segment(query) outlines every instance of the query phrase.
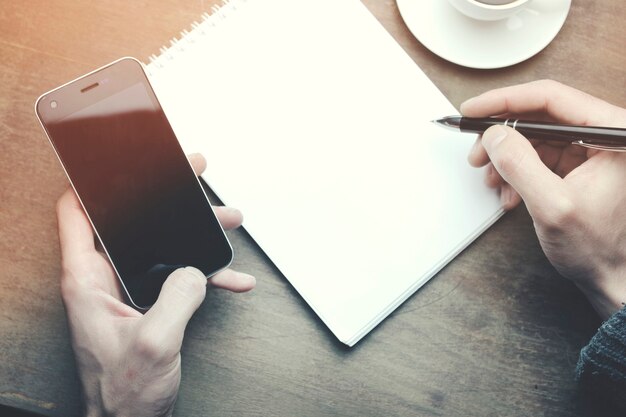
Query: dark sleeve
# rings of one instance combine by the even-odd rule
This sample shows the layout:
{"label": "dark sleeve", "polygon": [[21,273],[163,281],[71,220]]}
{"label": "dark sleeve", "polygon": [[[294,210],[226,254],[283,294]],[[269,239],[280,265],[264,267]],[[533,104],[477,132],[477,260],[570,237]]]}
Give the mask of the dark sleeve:
{"label": "dark sleeve", "polygon": [[610,402],[621,410],[626,410],[626,308],[616,313],[603,324],[587,346],[582,349],[576,370],[576,377],[584,388]]}

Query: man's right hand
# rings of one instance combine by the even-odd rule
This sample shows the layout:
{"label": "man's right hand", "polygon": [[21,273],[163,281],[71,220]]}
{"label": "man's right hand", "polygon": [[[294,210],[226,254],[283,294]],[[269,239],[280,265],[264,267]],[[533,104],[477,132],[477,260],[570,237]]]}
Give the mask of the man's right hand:
{"label": "man's right hand", "polygon": [[[591,150],[573,145],[545,142],[530,141],[509,127],[495,126],[485,132],[477,141],[469,156],[470,163],[476,167],[488,165],[485,181],[489,186],[500,189],[502,205],[507,209],[515,208],[523,199],[531,216],[542,247],[549,260],[562,275],[572,280],[585,294],[601,317],[605,319],[623,307],[626,300],[626,153]],[[489,91],[462,104],[461,111],[467,117],[499,116],[549,120],[567,124],[626,127],[626,110],[554,81],[540,81]]]}

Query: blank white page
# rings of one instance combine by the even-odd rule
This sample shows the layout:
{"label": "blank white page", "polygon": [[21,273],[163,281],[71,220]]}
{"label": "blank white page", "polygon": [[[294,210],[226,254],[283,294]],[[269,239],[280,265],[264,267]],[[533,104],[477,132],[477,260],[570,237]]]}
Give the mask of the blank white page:
{"label": "blank white page", "polygon": [[224,203],[241,209],[245,217],[244,227],[339,340],[351,347],[497,219],[502,213],[497,194],[483,185],[482,171],[471,168],[465,160],[474,138],[436,128],[429,120],[457,112],[359,0],[235,0],[196,28],[148,66],[153,86],[186,152],[202,152],[209,164],[203,177]]}

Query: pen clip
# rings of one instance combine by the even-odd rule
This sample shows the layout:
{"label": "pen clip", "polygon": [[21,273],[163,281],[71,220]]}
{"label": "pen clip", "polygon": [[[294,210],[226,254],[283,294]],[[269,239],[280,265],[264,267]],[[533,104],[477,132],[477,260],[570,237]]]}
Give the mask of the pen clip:
{"label": "pen clip", "polygon": [[618,152],[626,152],[626,146],[606,145],[587,143],[582,140],[577,140],[572,142],[572,144],[584,147],[591,149],[607,151]]}

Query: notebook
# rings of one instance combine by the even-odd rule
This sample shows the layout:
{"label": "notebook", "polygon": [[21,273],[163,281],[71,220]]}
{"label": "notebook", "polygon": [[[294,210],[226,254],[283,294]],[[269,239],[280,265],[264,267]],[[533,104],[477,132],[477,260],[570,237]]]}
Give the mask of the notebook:
{"label": "notebook", "polygon": [[203,178],[225,204],[239,208],[244,213],[246,230],[331,331],[344,344],[353,346],[502,215],[498,194],[483,185],[482,171],[471,168],[465,160],[474,138],[437,128],[429,120],[458,112],[359,0],[233,0],[214,10],[150,60],[146,68],[157,95],[185,151],[202,153],[209,163]]}

